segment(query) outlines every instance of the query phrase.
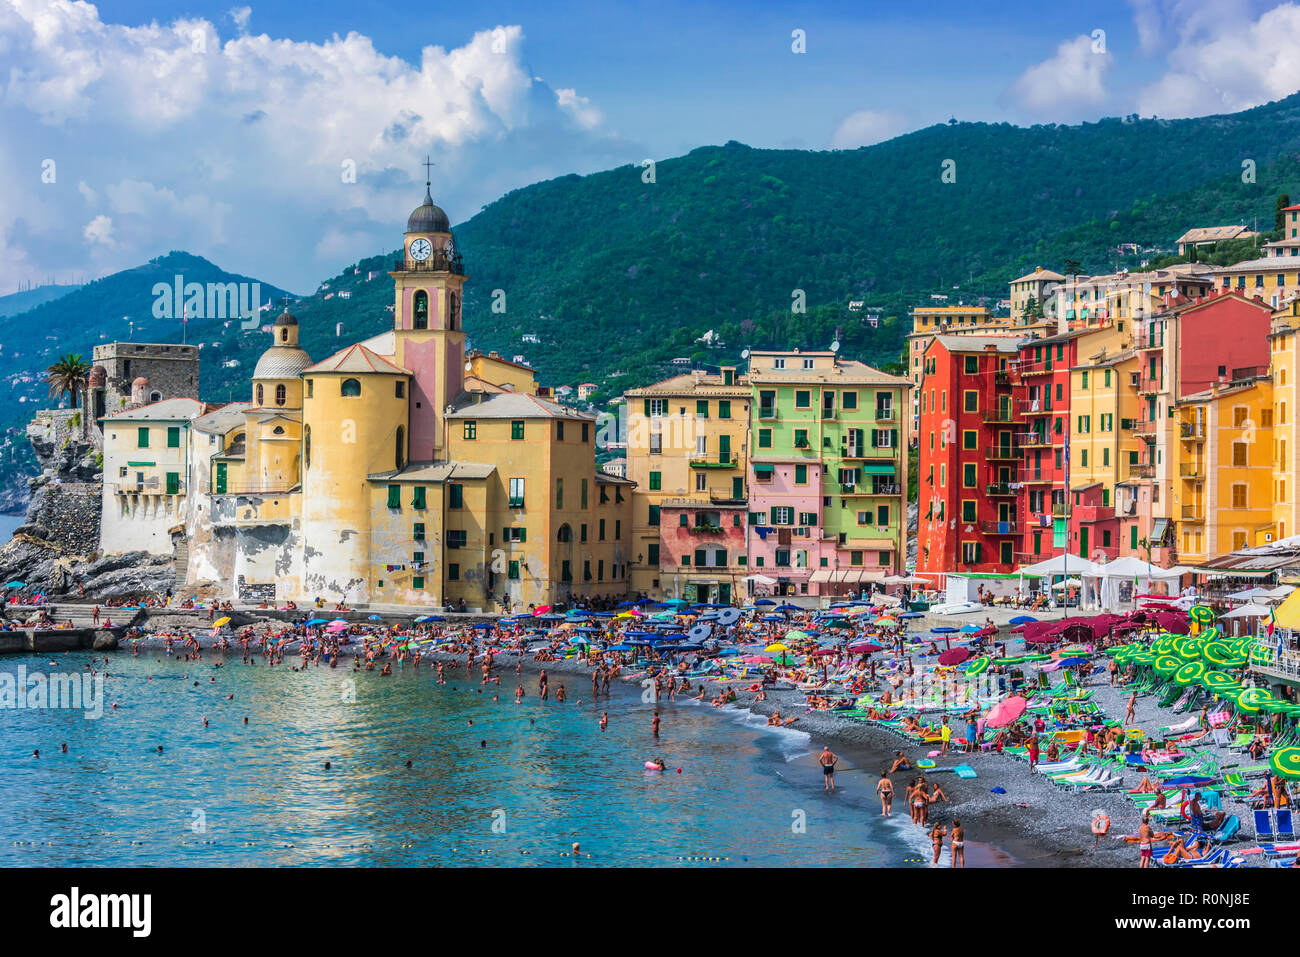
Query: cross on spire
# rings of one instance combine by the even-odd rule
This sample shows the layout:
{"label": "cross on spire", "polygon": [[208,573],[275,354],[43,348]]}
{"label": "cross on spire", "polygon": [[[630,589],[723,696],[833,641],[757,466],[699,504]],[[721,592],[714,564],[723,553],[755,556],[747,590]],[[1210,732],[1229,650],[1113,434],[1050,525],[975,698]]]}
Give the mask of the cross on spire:
{"label": "cross on spire", "polygon": [[431,160],[427,153],[426,156],[426,160],[423,164],[426,168],[426,186],[431,186],[431,168],[434,164]]}

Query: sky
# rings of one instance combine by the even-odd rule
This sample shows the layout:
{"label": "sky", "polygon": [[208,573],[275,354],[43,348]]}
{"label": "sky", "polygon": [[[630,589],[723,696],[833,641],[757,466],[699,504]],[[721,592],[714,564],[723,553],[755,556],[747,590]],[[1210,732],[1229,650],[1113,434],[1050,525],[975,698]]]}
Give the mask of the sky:
{"label": "sky", "polygon": [[424,156],[433,157],[433,193],[455,224],[510,190],[549,178],[662,159],[730,140],[767,148],[854,149],[946,120],[1073,123],[1134,113],[1174,118],[1238,111],[1300,91],[1300,3],[1259,0],[1106,0],[1084,4],[929,2],[645,2],[546,0],[436,4],[398,0],[292,3],[0,0],[0,262],[0,295],[25,283],[96,278],[180,248],[225,267],[305,294],[355,260],[398,246],[406,215],[423,198]]}

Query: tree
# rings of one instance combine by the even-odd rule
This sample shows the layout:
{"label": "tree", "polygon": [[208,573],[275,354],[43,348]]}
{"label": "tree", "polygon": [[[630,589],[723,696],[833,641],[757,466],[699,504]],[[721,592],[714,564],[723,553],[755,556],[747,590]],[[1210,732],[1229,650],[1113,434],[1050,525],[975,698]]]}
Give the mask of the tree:
{"label": "tree", "polygon": [[66,393],[70,398],[70,408],[78,408],[78,398],[82,396],[88,384],[88,375],[91,367],[80,354],[67,353],[63,355],[57,362],[48,367],[45,378],[52,398],[61,399]]}
{"label": "tree", "polygon": [[1281,193],[1277,198],[1275,206],[1275,231],[1284,231],[1285,227],[1285,216],[1282,210],[1291,205],[1288,193]]}

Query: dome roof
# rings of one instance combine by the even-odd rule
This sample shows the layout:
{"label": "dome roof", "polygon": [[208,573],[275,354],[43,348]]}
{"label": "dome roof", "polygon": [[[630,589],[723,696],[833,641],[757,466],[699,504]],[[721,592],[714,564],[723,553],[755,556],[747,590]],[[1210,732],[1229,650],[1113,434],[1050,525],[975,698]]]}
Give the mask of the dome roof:
{"label": "dome roof", "polygon": [[297,347],[276,345],[270,348],[260,356],[251,378],[258,379],[286,379],[297,378],[302,371],[313,363],[307,351]]}
{"label": "dome roof", "polygon": [[294,315],[290,313],[286,305],[285,310],[277,318],[274,324],[276,326],[298,326],[298,321]]}
{"label": "dome roof", "polygon": [[426,183],[426,194],[423,204],[415,209],[409,216],[406,233],[450,233],[450,224],[446,213],[434,203]]}

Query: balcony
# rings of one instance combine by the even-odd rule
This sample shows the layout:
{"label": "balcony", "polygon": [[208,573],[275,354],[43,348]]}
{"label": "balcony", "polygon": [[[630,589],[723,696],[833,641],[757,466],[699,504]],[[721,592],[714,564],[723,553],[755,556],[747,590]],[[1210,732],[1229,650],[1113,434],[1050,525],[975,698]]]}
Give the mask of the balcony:
{"label": "balcony", "polygon": [[1140,375],[1137,390],[1140,394],[1153,394],[1161,391],[1160,376],[1153,377],[1149,375]]}
{"label": "balcony", "polygon": [[872,460],[872,459],[893,461],[899,458],[899,449],[895,447],[860,447],[849,445],[842,451],[841,458],[848,459]]}
{"label": "balcony", "polygon": [[892,408],[881,408],[877,407],[875,411],[875,422],[885,424],[896,423],[900,420],[897,411]]}
{"label": "balcony", "polygon": [[1281,679],[1293,685],[1300,685],[1300,652],[1285,648],[1279,653],[1275,647],[1258,640],[1248,646],[1249,670]]}
{"label": "balcony", "polygon": [[1155,478],[1155,465],[1147,464],[1128,465],[1126,475],[1128,480],[1143,479],[1149,480]]}
{"label": "balcony", "polygon": [[689,467],[699,469],[733,469],[737,467],[737,460],[728,453],[721,453],[714,457],[704,456],[693,456],[689,462]]}
{"label": "balcony", "polygon": [[1189,522],[1200,523],[1205,521],[1205,516],[1203,507],[1194,504],[1192,505],[1183,505],[1181,508],[1181,516],[1184,521]]}
{"label": "balcony", "polygon": [[986,408],[982,413],[982,421],[986,423],[1012,423],[1018,421],[1018,417],[1011,409],[993,408]]}
{"label": "balcony", "polygon": [[1050,505],[1050,513],[1053,518],[1062,518],[1066,517],[1066,506],[1063,504],[1058,503]]}
{"label": "balcony", "polygon": [[984,534],[1003,536],[1002,535],[1017,535],[1017,523],[1013,521],[985,521],[981,523]]}
{"label": "balcony", "polygon": [[1022,433],[1019,437],[1021,449],[1027,449],[1050,447],[1053,443],[1052,437],[1046,433],[1031,432],[1027,433]]}
{"label": "balcony", "polygon": [[1015,460],[1020,458],[1021,450],[1018,445],[1012,444],[1010,445],[986,447],[986,457],[991,460]]}
{"label": "balcony", "polygon": [[148,494],[153,495],[169,494],[167,495],[185,494],[185,482],[181,482],[165,485],[158,477],[142,481],[117,483],[110,486],[114,493],[120,495]]}
{"label": "balcony", "polygon": [[213,494],[246,495],[263,495],[286,494],[298,487],[296,483],[271,483],[267,484],[253,483],[229,483],[223,489],[217,488]]}
{"label": "balcony", "polygon": [[1020,480],[1022,484],[1053,484],[1057,479],[1050,475],[1046,475],[1040,470],[1036,470],[1032,472],[1025,472],[1022,476]]}
{"label": "balcony", "polygon": [[986,494],[991,497],[1013,497],[1018,495],[1019,489],[1013,489],[1009,483],[991,483],[986,486]]}
{"label": "balcony", "polygon": [[1184,463],[1179,465],[1179,474],[1181,478],[1188,479],[1201,479],[1205,478],[1205,470],[1204,466],[1196,463]]}
{"label": "balcony", "polygon": [[1202,441],[1205,437],[1205,428],[1204,423],[1198,422],[1193,423],[1180,423],[1179,430],[1181,439],[1187,440]]}
{"label": "balcony", "polygon": [[896,483],[880,483],[872,486],[868,494],[882,496],[897,496],[903,494],[903,490],[901,485]]}
{"label": "balcony", "polygon": [[1019,413],[1024,416],[1047,416],[1052,414],[1054,411],[1041,400],[1035,399],[1021,399],[1016,401],[1016,407]]}
{"label": "balcony", "polygon": [[1140,436],[1155,436],[1159,428],[1159,423],[1155,420],[1140,419],[1135,423],[1134,430],[1135,435]]}

